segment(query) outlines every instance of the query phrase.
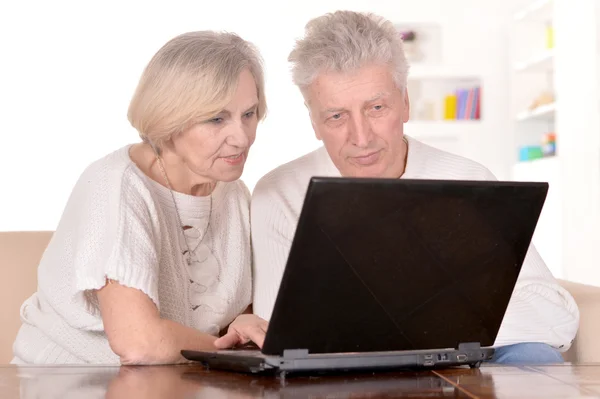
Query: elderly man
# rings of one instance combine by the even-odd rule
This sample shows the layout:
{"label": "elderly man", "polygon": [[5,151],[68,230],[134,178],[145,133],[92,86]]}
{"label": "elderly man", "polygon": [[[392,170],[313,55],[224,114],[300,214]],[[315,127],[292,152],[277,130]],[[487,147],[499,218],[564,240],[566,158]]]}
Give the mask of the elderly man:
{"label": "elderly man", "polygon": [[[304,38],[297,43],[288,60],[293,64],[293,79],[304,97],[316,137],[324,143],[323,147],[279,167],[264,176],[254,188],[251,211],[254,264],[254,313],[268,320],[271,314],[288,255],[310,176],[326,176],[434,179],[490,180],[495,177],[483,166],[475,162],[431,147],[403,134],[403,124],[409,120],[409,97],[406,89],[408,66],[401,40],[392,23],[375,15],[344,11],[340,11],[316,18],[307,24]],[[493,361],[501,363],[518,362],[536,363],[558,362],[562,360],[560,353],[569,347],[577,331],[579,315],[577,306],[570,294],[559,286],[532,245],[527,256],[496,341],[496,354]]]}

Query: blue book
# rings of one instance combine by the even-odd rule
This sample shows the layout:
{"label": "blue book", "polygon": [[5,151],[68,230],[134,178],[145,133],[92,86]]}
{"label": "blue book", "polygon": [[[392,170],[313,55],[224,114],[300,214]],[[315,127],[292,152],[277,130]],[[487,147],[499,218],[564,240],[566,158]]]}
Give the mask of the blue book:
{"label": "blue book", "polygon": [[466,112],[467,92],[465,89],[458,89],[457,92],[458,103],[457,112],[457,117],[456,119],[460,120],[465,119]]}

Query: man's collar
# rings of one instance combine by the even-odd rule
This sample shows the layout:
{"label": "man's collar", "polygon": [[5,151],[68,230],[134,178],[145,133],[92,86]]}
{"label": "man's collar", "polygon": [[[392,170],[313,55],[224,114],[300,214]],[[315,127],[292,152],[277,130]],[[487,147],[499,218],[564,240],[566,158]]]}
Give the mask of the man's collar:
{"label": "man's collar", "polygon": [[404,172],[401,178],[407,179],[418,178],[419,174],[422,170],[425,159],[420,155],[422,148],[421,143],[409,136],[405,135],[404,137],[407,143],[407,152],[405,168]]}

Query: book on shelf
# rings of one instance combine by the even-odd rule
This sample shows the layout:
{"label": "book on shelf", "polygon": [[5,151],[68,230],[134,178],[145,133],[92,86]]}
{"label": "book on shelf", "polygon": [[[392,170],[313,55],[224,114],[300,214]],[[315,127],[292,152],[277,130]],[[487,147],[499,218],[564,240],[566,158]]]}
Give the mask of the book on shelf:
{"label": "book on shelf", "polygon": [[452,94],[445,97],[444,104],[444,119],[449,120],[480,120],[481,88],[477,86],[475,87],[458,89]]}

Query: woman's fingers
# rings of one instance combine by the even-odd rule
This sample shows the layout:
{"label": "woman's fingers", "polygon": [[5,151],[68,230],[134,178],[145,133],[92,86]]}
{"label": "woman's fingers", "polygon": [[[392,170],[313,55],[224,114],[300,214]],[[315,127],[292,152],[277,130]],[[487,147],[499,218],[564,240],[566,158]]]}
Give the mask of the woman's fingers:
{"label": "woman's fingers", "polygon": [[265,331],[258,325],[251,325],[244,328],[242,333],[258,346],[260,348],[262,348],[264,342],[265,336]]}
{"label": "woman's fingers", "polygon": [[262,348],[268,326],[268,322],[255,316],[250,316],[246,315],[243,319],[241,317],[232,323],[227,333],[223,336],[215,341],[214,345],[218,349],[224,349],[233,347],[241,344],[245,344],[249,341],[254,342],[258,347]]}
{"label": "woman's fingers", "polygon": [[241,343],[240,337],[236,331],[232,329],[230,329],[227,334],[217,339],[214,344],[217,349],[225,349],[230,348]]}

